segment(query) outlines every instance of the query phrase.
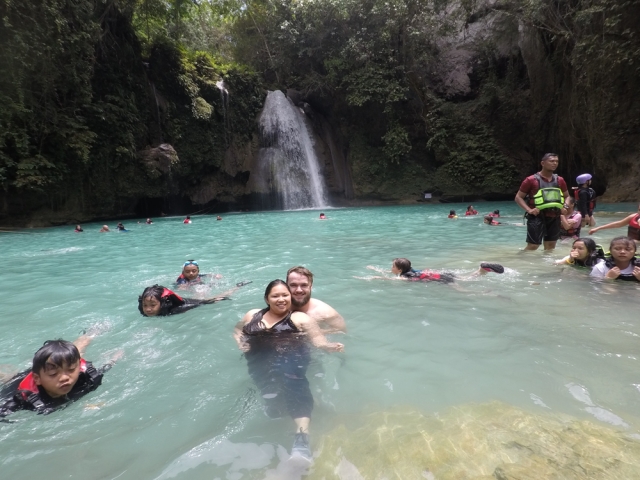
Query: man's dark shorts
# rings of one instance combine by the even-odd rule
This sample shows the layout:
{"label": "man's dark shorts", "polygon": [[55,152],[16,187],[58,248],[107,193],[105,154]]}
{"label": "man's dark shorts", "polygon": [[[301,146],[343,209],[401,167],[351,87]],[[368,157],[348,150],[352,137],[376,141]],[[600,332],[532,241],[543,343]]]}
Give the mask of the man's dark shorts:
{"label": "man's dark shorts", "polygon": [[545,241],[557,241],[560,236],[560,229],[561,225],[559,216],[554,217],[544,216],[544,212],[542,212],[536,216],[527,215],[527,238],[526,242],[530,244],[541,245]]}

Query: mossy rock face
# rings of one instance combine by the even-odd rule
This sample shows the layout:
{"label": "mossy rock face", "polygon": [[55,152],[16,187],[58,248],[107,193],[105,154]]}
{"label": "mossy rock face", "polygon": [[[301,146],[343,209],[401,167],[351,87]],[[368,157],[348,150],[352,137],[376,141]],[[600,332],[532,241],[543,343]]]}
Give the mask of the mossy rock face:
{"label": "mossy rock face", "polygon": [[402,480],[413,479],[453,480],[468,479],[517,480],[561,479],[566,480],[611,480],[640,478],[640,442],[615,429],[562,415],[535,415],[499,402],[485,404],[454,407],[442,415],[427,417],[414,410],[379,412],[364,415],[361,427],[350,430],[342,424],[317,441],[320,452],[309,479],[330,479]]}

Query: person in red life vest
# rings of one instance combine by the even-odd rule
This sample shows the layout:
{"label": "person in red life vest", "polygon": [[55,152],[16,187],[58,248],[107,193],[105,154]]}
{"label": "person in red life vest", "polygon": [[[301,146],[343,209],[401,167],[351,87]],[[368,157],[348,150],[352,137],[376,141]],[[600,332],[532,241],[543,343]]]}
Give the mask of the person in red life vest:
{"label": "person in red life vest", "polygon": [[17,375],[7,383],[0,394],[0,398],[6,399],[0,407],[0,419],[18,410],[31,410],[41,414],[49,414],[69,402],[74,401],[96,389],[101,385],[103,374],[113,366],[122,353],[120,352],[108,363],[99,369],[95,368],[92,363],[83,359],[82,355],[92,338],[85,335],[73,342],[62,340],[52,340],[46,341],[33,357],[32,368]]}
{"label": "person in red life vest", "polygon": [[81,226],[81,225],[77,224],[79,225],[76,225],[74,232],[77,233],[83,232],[83,230]]}
{"label": "person in red life vest", "polygon": [[495,218],[490,215],[486,215],[485,214],[483,223],[486,224],[494,226],[501,225],[502,225],[502,223],[495,220],[493,219]]}
{"label": "person in red life vest", "polygon": [[176,279],[176,284],[181,287],[185,288],[192,285],[203,283],[203,278],[210,277],[217,279],[224,278],[219,274],[200,274],[198,262],[194,260],[187,260],[183,265],[182,274]]}
{"label": "person in red life vest", "polygon": [[147,218],[145,223],[149,225],[153,224],[153,220],[152,222],[151,218]]}
{"label": "person in red life vest", "polygon": [[183,224],[191,224],[192,222],[190,218],[190,216],[185,216],[187,217],[183,220]]}
{"label": "person in red life vest", "polygon": [[624,218],[624,219],[597,227],[590,230],[589,233],[591,235],[601,230],[607,229],[618,228],[622,227],[627,226],[627,236],[637,242],[640,241],[640,206],[639,204],[637,213],[632,214]]}
{"label": "person in red life vest", "polygon": [[525,250],[536,250],[544,243],[544,250],[551,250],[555,248],[557,240],[560,236],[560,210],[564,204],[564,200],[569,196],[566,183],[563,178],[554,173],[558,166],[558,154],[546,153],[541,160],[541,171],[526,178],[522,183],[515,197],[515,202],[527,213],[527,237]]}
{"label": "person in red life vest", "polygon": [[468,216],[477,215],[478,213],[473,207],[472,205],[469,205],[465,213],[465,216]]}
{"label": "person in red life vest", "polygon": [[447,218],[452,219],[456,219],[459,217],[456,214],[455,210],[450,210],[450,212]]}
{"label": "person in red life vest", "polygon": [[138,299],[138,308],[141,314],[148,317],[159,316],[165,316],[182,313],[202,305],[215,303],[224,300],[230,300],[229,296],[239,288],[252,282],[245,281],[237,284],[233,288],[214,297],[203,299],[195,299],[182,297],[165,287],[159,285],[155,285],[146,288]]}
{"label": "person in red life vest", "polygon": [[494,210],[494,212],[488,214],[488,216],[498,218],[500,217],[500,213],[499,210]]}
{"label": "person in red life vest", "polygon": [[575,211],[575,199],[569,196],[565,201],[564,207],[561,211],[560,219],[561,225],[560,240],[573,239],[577,239],[580,235],[580,231],[582,223],[582,216],[579,212]]}
{"label": "person in red life vest", "polygon": [[223,220],[222,219],[222,217],[221,216],[217,216],[216,220],[219,221]]}
{"label": "person in red life vest", "polygon": [[322,220],[326,219],[326,217],[324,213],[320,213],[319,219]]}
{"label": "person in red life vest", "polygon": [[595,228],[595,220],[592,215],[596,205],[596,194],[591,186],[592,175],[587,173],[576,177],[576,182],[579,186],[573,189],[574,197],[576,201],[576,207],[582,216],[582,226],[588,225]]}
{"label": "person in red life vest", "polygon": [[[424,282],[435,281],[443,283],[452,283],[456,278],[454,274],[447,272],[440,272],[429,270],[416,270],[412,268],[411,261],[406,258],[395,258],[392,263],[391,272],[396,276],[394,279],[414,281],[422,281]],[[481,275],[485,275],[489,272],[494,272],[500,274],[504,273],[504,267],[498,264],[492,263],[486,263],[482,262],[478,271],[460,279],[464,280]],[[387,272],[372,266],[367,266],[367,268],[382,273],[387,273]],[[388,277],[371,277],[367,279],[392,279]]]}
{"label": "person in red life vest", "polygon": [[640,282],[640,259],[635,258],[637,247],[635,242],[631,238],[621,236],[613,239],[610,244],[610,256],[605,256],[604,262],[601,262],[594,266],[591,272],[591,276],[598,278],[604,278],[614,280],[620,280]]}

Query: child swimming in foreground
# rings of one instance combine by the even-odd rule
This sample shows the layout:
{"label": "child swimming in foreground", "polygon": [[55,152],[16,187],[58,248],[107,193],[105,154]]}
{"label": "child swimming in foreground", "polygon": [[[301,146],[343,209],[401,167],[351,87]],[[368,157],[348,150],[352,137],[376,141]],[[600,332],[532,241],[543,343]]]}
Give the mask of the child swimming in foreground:
{"label": "child swimming in foreground", "polygon": [[97,370],[91,362],[85,361],[82,357],[84,350],[90,342],[92,338],[85,335],[77,339],[74,343],[63,340],[52,340],[46,341],[33,357],[32,368],[17,375],[7,382],[0,397],[6,400],[0,407],[0,419],[19,410],[31,410],[41,414],[49,414],[68,403],[76,400],[98,388],[101,384],[104,373],[112,367],[121,354],[121,351],[108,363]]}
{"label": "child swimming in foreground", "polygon": [[573,242],[570,254],[562,259],[555,262],[556,265],[566,264],[571,265],[585,267],[592,267],[601,262],[604,261],[604,253],[600,247],[596,245],[595,241],[589,238],[580,237]]}
{"label": "child swimming in foreground", "polygon": [[[447,272],[439,272],[428,270],[416,270],[412,268],[411,261],[405,258],[395,258],[392,263],[391,272],[397,276],[395,278],[383,277],[371,277],[378,279],[395,279],[413,281],[437,281],[443,283],[452,283],[456,278],[454,274]],[[490,263],[481,263],[480,268],[472,274],[462,278],[463,280],[493,272],[500,274],[504,273],[504,267],[498,264]],[[387,273],[385,271],[369,265],[367,268],[378,271],[382,273]]]}
{"label": "child swimming in foreground", "polygon": [[605,257],[605,261],[601,262],[594,266],[591,272],[591,276],[599,278],[604,278],[614,280],[622,280],[640,282],[640,259],[636,259],[635,256],[637,247],[635,241],[629,238],[620,236],[613,239],[610,244],[610,256]]}

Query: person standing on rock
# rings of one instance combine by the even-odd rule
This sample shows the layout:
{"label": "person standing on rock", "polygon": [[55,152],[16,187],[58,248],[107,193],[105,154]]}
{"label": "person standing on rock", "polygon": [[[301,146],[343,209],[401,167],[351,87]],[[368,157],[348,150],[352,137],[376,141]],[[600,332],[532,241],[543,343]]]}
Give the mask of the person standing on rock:
{"label": "person standing on rock", "polygon": [[515,197],[515,202],[526,212],[527,222],[527,245],[524,250],[537,250],[541,244],[544,244],[544,250],[551,250],[555,248],[557,240],[560,236],[560,216],[565,200],[569,195],[565,180],[561,177],[554,173],[559,163],[558,154],[548,153],[541,158],[541,171],[526,178],[522,183]]}

